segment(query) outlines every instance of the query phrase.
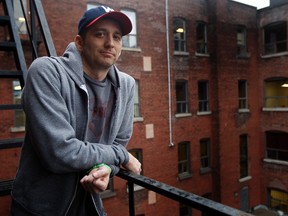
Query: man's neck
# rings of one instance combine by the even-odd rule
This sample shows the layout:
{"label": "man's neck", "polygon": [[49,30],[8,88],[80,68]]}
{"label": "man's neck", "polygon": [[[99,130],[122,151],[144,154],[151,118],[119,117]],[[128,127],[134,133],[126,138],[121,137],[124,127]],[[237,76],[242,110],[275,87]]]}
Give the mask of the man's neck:
{"label": "man's neck", "polygon": [[84,68],[84,72],[90,77],[93,79],[100,81],[103,81],[106,77],[108,73],[108,70],[93,70],[95,71],[88,70]]}

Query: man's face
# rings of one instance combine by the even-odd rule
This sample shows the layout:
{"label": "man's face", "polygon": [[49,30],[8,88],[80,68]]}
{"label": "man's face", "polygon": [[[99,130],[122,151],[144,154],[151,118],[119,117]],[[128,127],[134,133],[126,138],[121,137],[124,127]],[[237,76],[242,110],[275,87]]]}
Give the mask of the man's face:
{"label": "man's face", "polygon": [[87,29],[87,33],[86,33],[84,38],[82,38],[80,44],[78,41],[78,48],[81,54],[83,62],[84,70],[88,70],[93,71],[97,70],[102,69],[106,70],[117,61],[121,53],[122,45],[122,35],[120,27],[118,23],[112,20],[108,19],[104,19],[97,22]]}

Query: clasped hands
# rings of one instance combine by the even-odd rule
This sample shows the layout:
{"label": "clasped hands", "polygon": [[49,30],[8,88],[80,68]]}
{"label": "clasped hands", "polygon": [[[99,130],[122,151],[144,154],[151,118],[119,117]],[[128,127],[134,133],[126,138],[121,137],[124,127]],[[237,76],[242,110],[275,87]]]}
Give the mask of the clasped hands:
{"label": "clasped hands", "polygon": [[[109,182],[111,169],[108,168],[110,167],[105,166],[101,166],[99,167],[91,170],[88,175],[85,175],[80,181],[81,184],[85,190],[91,193],[97,193],[105,191],[108,186]],[[128,152],[129,158],[129,160],[127,164],[122,164],[122,167],[125,169],[137,174],[141,174],[141,164],[133,155]]]}

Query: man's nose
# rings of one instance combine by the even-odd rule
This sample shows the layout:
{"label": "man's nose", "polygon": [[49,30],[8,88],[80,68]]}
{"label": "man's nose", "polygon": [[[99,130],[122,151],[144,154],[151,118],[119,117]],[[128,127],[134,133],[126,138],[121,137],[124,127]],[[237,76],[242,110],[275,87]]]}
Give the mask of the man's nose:
{"label": "man's nose", "polygon": [[105,44],[108,46],[112,46],[113,48],[114,44],[114,38],[112,34],[107,34]]}

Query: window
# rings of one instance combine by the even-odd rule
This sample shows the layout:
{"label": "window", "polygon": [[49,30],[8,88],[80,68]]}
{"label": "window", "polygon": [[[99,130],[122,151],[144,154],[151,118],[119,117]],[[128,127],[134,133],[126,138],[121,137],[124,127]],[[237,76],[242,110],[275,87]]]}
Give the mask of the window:
{"label": "window", "polygon": [[179,206],[179,216],[191,216],[192,214],[192,209],[191,207],[186,205],[182,203],[180,203]]}
{"label": "window", "polygon": [[202,22],[197,22],[196,29],[196,51],[197,53],[206,54],[208,53],[207,48],[207,36],[206,23]]}
{"label": "window", "polygon": [[[142,149],[132,149],[128,151],[141,163],[141,166],[142,164],[141,169],[142,169],[140,175],[143,175],[144,166],[143,165],[143,156]],[[138,191],[143,189],[143,187],[136,184],[134,184],[134,191]]]}
{"label": "window", "polygon": [[280,190],[274,189],[270,189],[269,192],[269,197],[270,207],[273,209],[282,211],[286,213],[288,212],[288,193]]}
{"label": "window", "polygon": [[246,109],[248,108],[247,103],[247,81],[245,80],[239,80],[238,83],[238,91],[239,103],[238,108],[241,109]]}
{"label": "window", "polygon": [[[20,0],[13,0],[14,13],[15,21],[16,19],[16,24],[18,27],[18,32],[21,34],[27,34],[27,30],[26,26],[24,12],[26,17],[27,15],[27,1],[25,0],[23,0],[20,2]],[[23,5],[24,13],[23,14],[22,5],[21,7],[21,2],[22,2]]]}
{"label": "window", "polygon": [[123,36],[122,40],[123,46],[123,47],[132,48],[137,48],[137,27],[136,16],[136,12],[131,10],[123,9],[122,8],[121,12],[127,15],[130,19],[132,24],[132,28],[131,32],[127,35]]}
{"label": "window", "polygon": [[188,113],[188,96],[187,81],[183,80],[178,80],[180,81],[176,81],[176,112],[179,113]]}
{"label": "window", "polygon": [[198,111],[201,112],[205,112],[209,111],[209,94],[208,81],[199,81],[198,84]]}
{"label": "window", "polygon": [[284,78],[272,78],[265,81],[264,93],[265,93],[264,103],[264,107],[267,108],[288,108],[288,79]]}
{"label": "window", "polygon": [[273,23],[265,27],[264,28],[264,54],[272,54],[276,53],[283,52],[287,51],[287,23],[283,21],[284,22],[279,22]]}
{"label": "window", "polygon": [[243,26],[237,26],[237,54],[238,56],[242,56],[247,54],[247,50],[246,37],[246,28]]}
{"label": "window", "polygon": [[288,147],[287,143],[288,137],[288,133],[283,132],[279,131],[267,131],[266,134],[266,157],[270,159],[285,161],[288,161]]}
{"label": "window", "polygon": [[139,91],[139,80],[135,80],[135,90],[134,105],[134,117],[140,117],[140,104],[139,100],[140,102]]}
{"label": "window", "polygon": [[138,160],[141,164],[142,165],[141,168],[142,168],[141,175],[143,175],[143,160],[142,149],[132,149],[128,151],[131,153],[137,160],[138,158]]}
{"label": "window", "polygon": [[203,139],[201,140],[200,141],[200,158],[201,166],[201,170],[203,170],[203,171],[208,169],[209,171],[210,165],[210,139]]}
{"label": "window", "polygon": [[[13,87],[13,100],[14,104],[21,104],[21,89],[20,82],[16,80],[15,79],[12,83]],[[14,127],[20,128],[18,127],[24,127],[25,125],[25,115],[23,110],[15,110],[14,113]]]}
{"label": "window", "polygon": [[[101,5],[94,3],[87,3],[87,8],[86,9],[88,10],[96,7],[101,6]],[[104,4],[103,6],[105,6]]]}
{"label": "window", "polygon": [[240,138],[239,153],[240,151],[240,178],[243,178],[248,176],[249,175],[248,166],[248,140],[247,135],[241,135]]}
{"label": "window", "polygon": [[185,20],[184,20],[180,18],[174,18],[173,22],[173,26],[174,44],[174,51],[186,52],[186,27]]}
{"label": "window", "polygon": [[184,177],[190,174],[190,143],[188,142],[182,142],[178,144],[178,174]]}

